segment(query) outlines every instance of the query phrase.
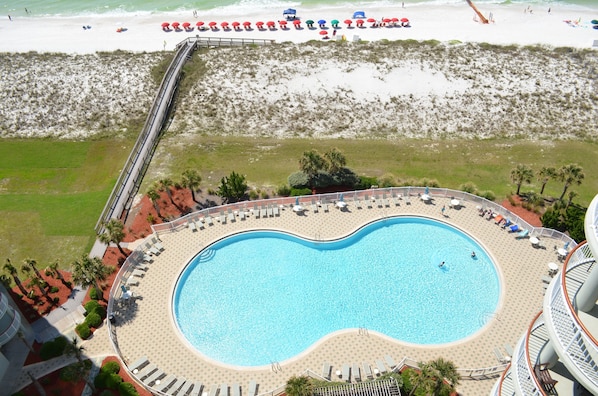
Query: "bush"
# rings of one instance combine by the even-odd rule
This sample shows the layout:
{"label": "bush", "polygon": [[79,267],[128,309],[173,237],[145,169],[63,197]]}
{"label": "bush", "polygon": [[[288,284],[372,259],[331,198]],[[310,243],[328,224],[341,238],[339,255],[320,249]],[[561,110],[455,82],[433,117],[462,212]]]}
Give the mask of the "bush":
{"label": "bush", "polygon": [[47,342],[43,344],[40,350],[40,358],[45,361],[55,357],[61,356],[64,352],[67,342],[66,338],[60,336],[51,341]]}
{"label": "bush", "polygon": [[91,335],[91,331],[88,325],[84,322],[76,326],[75,329],[76,333],[83,339],[88,339]]}
{"label": "bush", "polygon": [[106,387],[110,389],[119,389],[120,384],[123,382],[123,378],[119,375],[115,373],[109,373],[111,374],[107,374],[106,383]]}
{"label": "bush", "polygon": [[107,314],[106,308],[104,306],[100,305],[99,306],[93,309],[92,313],[94,313],[100,316],[103,321],[106,318]]}
{"label": "bush", "polygon": [[473,183],[472,182],[468,182],[459,186],[459,190],[461,190],[471,194],[475,194],[477,190],[477,186]]}
{"label": "bush", "polygon": [[132,383],[126,382],[121,382],[118,389],[119,391],[119,395],[122,396],[139,396],[139,394],[135,388]]}
{"label": "bush", "polygon": [[79,363],[75,363],[61,369],[59,374],[59,378],[64,381],[69,382],[76,382],[80,379],[81,367]]}
{"label": "bush", "polygon": [[492,191],[488,190],[489,191],[479,191],[477,195],[486,199],[490,201],[494,201],[496,199],[496,195]]}
{"label": "bush", "polygon": [[291,191],[292,191],[290,187],[286,185],[282,185],[284,186],[279,186],[276,192],[277,195],[280,196],[286,197],[291,195]]}
{"label": "bush", "polygon": [[92,327],[96,328],[100,326],[102,322],[102,319],[100,315],[95,312],[92,312],[87,315],[85,319],[85,323],[90,327]]}
{"label": "bush", "polygon": [[94,287],[92,287],[90,291],[90,298],[93,300],[99,300],[101,297],[101,293]]}
{"label": "bush", "polygon": [[95,301],[96,300],[92,300],[88,302],[84,305],[84,307],[87,315],[88,314],[92,312],[98,307],[100,306],[99,302]]}
{"label": "bush", "polygon": [[310,195],[312,194],[312,190],[308,188],[297,189],[293,188],[290,195],[293,196],[301,196]]}
{"label": "bush", "polygon": [[99,389],[106,388],[107,388],[107,380],[110,374],[111,373],[107,373],[100,371],[100,373],[95,377],[94,382],[94,386]]}
{"label": "bush", "polygon": [[377,178],[373,177],[363,176],[359,176],[359,181],[355,188],[360,190],[372,188],[370,186],[377,185],[378,181]]}
{"label": "bush", "polygon": [[110,390],[107,389],[103,390],[100,394],[100,396],[114,396],[114,393]]}
{"label": "bush", "polygon": [[102,366],[100,370],[102,373],[117,374],[118,374],[121,368],[119,363],[115,361],[111,361],[106,363]]}
{"label": "bush", "polygon": [[290,187],[293,188],[303,188],[308,187],[309,180],[307,175],[303,172],[299,171],[292,174],[288,176],[288,182]]}
{"label": "bush", "polygon": [[51,287],[49,292],[52,293],[56,293],[60,290],[59,287],[55,286],[53,286]]}
{"label": "bush", "polygon": [[255,190],[250,190],[249,192],[249,196],[250,200],[257,200],[259,197],[259,193]]}

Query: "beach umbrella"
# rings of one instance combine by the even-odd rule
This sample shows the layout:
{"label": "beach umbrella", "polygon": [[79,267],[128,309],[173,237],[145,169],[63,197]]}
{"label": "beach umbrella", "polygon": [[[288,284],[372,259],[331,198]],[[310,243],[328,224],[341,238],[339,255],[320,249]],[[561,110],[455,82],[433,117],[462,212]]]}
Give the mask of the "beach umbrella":
{"label": "beach umbrella", "polygon": [[369,23],[373,23],[377,21],[373,18],[368,18],[367,21]]}
{"label": "beach umbrella", "polygon": [[594,19],[591,21],[591,24],[596,25],[598,24],[598,20]]}
{"label": "beach umbrella", "polygon": [[297,19],[293,21],[293,24],[296,26],[294,27],[299,27],[301,23],[302,22],[298,19]]}
{"label": "beach umbrella", "polygon": [[385,23],[390,23],[391,21],[391,19],[389,18],[384,18],[383,21]]}
{"label": "beach umbrella", "polygon": [[279,23],[281,27],[286,27],[287,23],[288,22],[284,20],[280,20]]}
{"label": "beach umbrella", "polygon": [[247,27],[251,26],[251,22],[247,21],[245,21],[244,23],[243,21],[243,26]]}
{"label": "beach umbrella", "polygon": [[358,27],[359,26],[362,26],[364,24],[364,20],[362,19],[357,19],[356,23]]}
{"label": "beach umbrella", "polygon": [[227,22],[222,22],[221,25],[221,27],[225,28],[228,27],[229,23]]}
{"label": "beach umbrella", "polygon": [[197,27],[200,27],[204,25],[204,22],[202,21],[198,21],[196,24]]}
{"label": "beach umbrella", "polygon": [[170,23],[166,22],[163,22],[161,26],[163,27],[161,28],[166,28],[170,26]]}
{"label": "beach umbrella", "polygon": [[407,18],[403,18],[400,20],[402,23],[406,23],[409,22],[409,19]]}
{"label": "beach umbrella", "polygon": [[174,22],[173,21],[172,26],[176,28],[181,25],[180,24],[179,22]]}
{"label": "beach umbrella", "polygon": [[185,22],[181,25],[185,28],[189,28],[191,24],[189,22]]}
{"label": "beach umbrella", "polygon": [[391,20],[391,22],[395,23],[400,21],[399,20],[399,19],[395,17],[394,16]]}
{"label": "beach umbrella", "polygon": [[275,22],[273,21],[269,21],[265,24],[269,27],[273,27],[275,26]]}
{"label": "beach umbrella", "polygon": [[263,23],[265,22],[259,21],[257,23],[256,21],[256,26],[261,27],[265,24]]}
{"label": "beach umbrella", "polygon": [[339,24],[339,20],[334,19],[334,20],[331,21],[332,26],[333,25],[337,25]]}
{"label": "beach umbrella", "polygon": [[207,24],[211,27],[215,27],[217,24],[217,22],[212,21]]}
{"label": "beach umbrella", "polygon": [[313,25],[315,22],[312,20],[307,20],[306,23],[308,25]]}
{"label": "beach umbrella", "polygon": [[328,34],[329,33],[325,30],[321,30],[319,34],[323,36]]}
{"label": "beach umbrella", "polygon": [[231,25],[234,27],[239,27],[240,25],[240,23],[235,21],[234,23],[233,21]]}
{"label": "beach umbrella", "polygon": [[321,20],[318,21],[319,26],[320,25],[324,25],[326,24],[326,20],[321,19]]}
{"label": "beach umbrella", "polygon": [[352,20],[348,19],[343,21],[345,22],[344,23],[348,25],[349,27],[352,23]]}

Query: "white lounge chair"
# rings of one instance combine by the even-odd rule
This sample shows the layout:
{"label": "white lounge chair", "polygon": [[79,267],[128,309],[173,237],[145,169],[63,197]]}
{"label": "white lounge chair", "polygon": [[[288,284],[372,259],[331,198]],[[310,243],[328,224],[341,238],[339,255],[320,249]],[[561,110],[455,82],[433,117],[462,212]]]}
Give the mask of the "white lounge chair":
{"label": "white lounge chair", "polygon": [[279,216],[279,209],[277,205],[273,205],[273,212],[274,216]]}
{"label": "white lounge chair", "polygon": [[149,386],[152,386],[155,382],[155,381],[160,379],[165,376],[165,374],[162,370],[158,369],[157,368],[154,372],[147,376],[143,379],[142,380],[143,383]]}
{"label": "white lounge chair", "polygon": [[[184,377],[181,377],[176,379],[175,383],[171,385],[171,387],[167,389],[165,393],[168,395],[172,395],[180,389],[182,389],[183,385],[185,385],[187,381]],[[185,390],[185,393],[183,393],[179,392],[179,394],[183,395],[187,392]]]}
{"label": "white lounge chair", "polygon": [[192,230],[193,232],[197,230],[196,224],[191,220],[189,220],[188,223],[188,228]]}
{"label": "white lounge chair", "polygon": [[260,211],[260,216],[263,218],[268,216],[266,207],[263,205],[262,204]]}
{"label": "white lounge chair", "polygon": [[231,394],[233,396],[241,396],[241,392],[240,385],[236,383],[233,383],[230,388]]}
{"label": "white lounge chair", "polygon": [[[204,385],[200,382],[195,382],[191,391],[190,396],[199,396],[201,393],[203,386]],[[179,394],[185,394],[183,393],[179,392]]]}
{"label": "white lounge chair", "polygon": [[248,396],[256,396],[257,394],[257,388],[258,386],[256,382],[254,381],[250,381],[249,384],[248,392]]}
{"label": "white lounge chair", "polygon": [[395,368],[396,366],[396,364],[393,358],[389,355],[385,355],[385,357],[384,357],[387,364],[391,370]]}
{"label": "white lounge chair", "polygon": [[146,251],[155,256],[159,255],[160,253],[160,252],[157,247],[152,246],[148,243],[145,244],[146,250]]}
{"label": "white lounge chair", "polygon": [[152,242],[152,243],[158,250],[163,251],[165,250],[164,247],[158,239],[154,237],[153,236],[151,240]]}
{"label": "white lounge chair", "polygon": [[508,356],[512,357],[514,353],[514,351],[511,345],[506,343],[505,342],[504,346],[506,353],[507,351]]}
{"label": "white lounge chair", "polygon": [[208,216],[205,217],[205,221],[208,226],[212,226],[213,225],[213,221],[212,217],[208,215]]}
{"label": "white lounge chair", "polygon": [[157,370],[157,366],[155,364],[149,363],[135,374],[136,377],[140,380],[141,380],[149,375],[156,370]]}
{"label": "white lounge chair", "polygon": [[203,230],[205,227],[203,221],[200,219],[196,219],[196,223],[199,230]]}
{"label": "white lounge chair", "polygon": [[253,212],[255,217],[258,218],[260,217],[260,212],[257,205],[254,205],[254,207]]}
{"label": "white lounge chair", "polygon": [[[179,395],[187,395],[187,394],[193,385],[194,385],[192,381],[186,381],[182,386],[177,393]],[[172,388],[169,390],[171,391],[174,389]],[[199,395],[199,389],[197,394]]]}
{"label": "white lounge chair", "polygon": [[229,388],[227,384],[222,384],[220,388],[220,391],[219,396],[228,396],[230,395],[229,390]]}
{"label": "white lounge chair", "polygon": [[217,396],[219,389],[220,388],[216,385],[213,385],[210,390],[209,395],[210,396]]}
{"label": "white lounge chair", "polygon": [[219,220],[221,224],[226,224],[226,217],[224,211],[221,211],[220,213]]}
{"label": "white lounge chair", "polygon": [[350,382],[350,373],[351,369],[349,365],[345,364],[344,366],[343,364],[342,374],[343,381]]}
{"label": "white lounge chair", "polygon": [[245,220],[245,212],[244,210],[240,210],[239,213],[239,217],[241,220]]}
{"label": "white lounge chair", "polygon": [[330,379],[331,371],[331,366],[328,362],[324,362],[322,370],[322,377],[326,379]]}
{"label": "white lounge chair", "polygon": [[145,356],[143,356],[138,359],[128,366],[129,371],[132,372],[135,370],[139,370],[149,364],[149,359]]}
{"label": "white lounge chair", "polygon": [[510,358],[505,356],[498,348],[494,348],[494,353],[496,357],[499,362],[504,364],[509,362]]}
{"label": "white lounge chair", "polygon": [[311,208],[314,213],[317,213],[318,211],[318,206],[314,203],[312,201]]}
{"label": "white lounge chair", "polygon": [[370,200],[368,194],[367,196],[366,194],[364,199],[366,207],[370,209],[371,207],[372,209],[372,201]]}
{"label": "white lounge chair", "polygon": [[132,271],[131,276],[142,277],[144,277],[146,273],[147,272],[137,269],[136,269]]}
{"label": "white lounge chair", "polygon": [[327,202],[323,202],[322,204],[324,211],[325,212],[329,212],[329,204]]}
{"label": "white lounge chair", "polygon": [[266,209],[267,209],[267,211],[268,217],[272,217],[274,216],[273,211],[273,209],[271,205],[268,205]]}
{"label": "white lounge chair", "polygon": [[384,364],[381,360],[376,360],[376,364],[378,369],[381,375],[387,372],[387,370]]}
{"label": "white lounge chair", "polygon": [[361,381],[361,377],[360,368],[358,364],[354,364],[352,368],[353,379],[356,381],[360,382]]}
{"label": "white lounge chair", "polygon": [[131,276],[126,280],[125,284],[129,286],[138,286],[139,284],[139,280]]}
{"label": "white lounge chair", "polygon": [[362,207],[361,203],[359,199],[355,199],[354,202],[357,209],[362,209]]}
{"label": "white lounge chair", "polygon": [[231,222],[235,222],[236,220],[235,216],[231,209],[229,207],[228,212],[228,220]]}
{"label": "white lounge chair", "polygon": [[155,389],[160,392],[165,392],[170,386],[176,382],[176,376],[172,374],[167,375],[165,378],[160,380],[159,385],[157,382],[154,386],[154,390]]}
{"label": "white lounge chair", "polygon": [[363,362],[363,364],[364,374],[369,378],[373,378],[371,367],[368,362]]}

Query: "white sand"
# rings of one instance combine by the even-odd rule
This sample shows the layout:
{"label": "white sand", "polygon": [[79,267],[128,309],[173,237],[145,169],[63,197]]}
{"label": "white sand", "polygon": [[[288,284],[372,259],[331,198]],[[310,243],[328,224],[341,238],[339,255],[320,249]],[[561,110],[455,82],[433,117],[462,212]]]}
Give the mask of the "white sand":
{"label": "white sand", "polygon": [[[459,138],[598,139],[598,104],[597,89],[598,51],[590,49],[598,31],[586,25],[598,12],[553,6],[550,14],[545,10],[524,13],[525,6],[484,5],[484,15],[494,14],[495,23],[484,25],[473,21],[473,11],[465,4],[459,6],[392,8],[365,10],[368,17],[409,18],[413,27],[347,29],[341,21],[351,16],[352,9],[298,10],[301,19],[340,19],[341,27],[336,34],[348,36],[348,45],[332,45],[321,39],[318,29],[235,32],[201,32],[204,36],[266,38],[281,43],[315,41],[311,43],[260,48],[233,48],[203,53],[200,59],[208,65],[205,77],[198,80],[187,95],[182,95],[169,132],[177,134],[215,134],[219,135],[332,138]],[[196,22],[192,16],[174,15],[139,16],[125,23],[115,17],[79,18],[29,18],[14,16],[0,21],[0,137],[40,137],[84,138],[94,135],[125,133],[131,119],[143,120],[157,87],[150,77],[150,69],[160,61],[163,49],[172,50],[177,43],[198,32],[162,32],[162,21]],[[202,15],[202,21],[267,21],[283,15],[256,15],[242,17]],[[382,39],[440,40],[443,46],[386,44]],[[493,48],[475,42],[499,44],[545,44],[547,49]],[[128,53],[94,54],[99,51],[153,52],[134,56]],[[21,54],[28,51],[64,53],[52,56]],[[351,43],[354,34],[371,43],[355,45]],[[580,50],[551,50],[551,46],[571,46]],[[582,19],[577,28],[562,21]],[[126,27],[128,31],[117,33],[117,27]],[[470,44],[454,44],[453,39]],[[83,31],[83,25],[93,26]]]}
{"label": "white sand", "polygon": [[[475,22],[473,10],[464,2],[458,5],[430,6],[387,7],[382,9],[365,9],[366,16],[377,19],[397,17],[407,17],[411,22],[412,28],[374,28],[368,27],[361,29],[347,29],[342,22],[352,16],[353,9],[343,8],[319,9],[298,9],[298,15],[302,20],[337,19],[341,21],[341,27],[337,33],[350,39],[357,34],[364,40],[396,39],[414,39],[419,40],[436,39],[442,41],[457,40],[465,42],[485,42],[497,44],[542,44],[588,48],[592,46],[593,40],[598,40],[598,30],[590,29],[589,20],[598,19],[598,9],[566,8],[561,5],[553,5],[549,15],[548,9],[533,9],[534,13],[524,12],[525,7],[521,5],[480,5],[480,11],[488,17],[491,12],[495,22],[487,25]],[[91,53],[98,51],[126,50],[131,51],[155,51],[172,48],[186,37],[198,34],[198,32],[163,32],[161,28],[162,22],[190,22],[194,27],[196,20],[222,22],[266,21],[282,19],[281,11],[251,15],[200,15],[198,20],[191,15],[171,14],[140,15],[128,20],[112,16],[57,18],[29,17],[14,15],[11,22],[6,16],[0,20],[0,52],[20,52],[35,51],[42,52]],[[311,40],[322,40],[318,29],[311,30],[307,29],[297,30],[290,25],[288,30],[237,32],[233,31],[199,32],[203,35],[217,37],[237,37],[273,39],[279,42],[289,41],[300,42]],[[576,28],[563,20],[582,21]],[[128,29],[122,33],[116,33],[120,26]],[[90,30],[81,29],[84,25],[92,26]]]}

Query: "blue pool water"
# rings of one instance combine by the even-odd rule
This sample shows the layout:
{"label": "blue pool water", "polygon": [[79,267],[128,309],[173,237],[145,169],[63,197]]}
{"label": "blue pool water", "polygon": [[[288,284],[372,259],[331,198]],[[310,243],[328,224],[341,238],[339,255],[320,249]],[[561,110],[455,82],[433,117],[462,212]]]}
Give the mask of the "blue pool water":
{"label": "blue pool water", "polygon": [[454,228],[440,222],[414,217],[399,217],[374,222],[345,239],[332,242],[310,242],[285,233],[265,231],[243,233],[221,240],[203,251],[191,261],[177,283],[173,301],[175,319],[183,335],[203,355],[226,364],[245,366],[259,366],[285,360],[297,355],[329,333],[348,328],[365,328],[382,333],[401,341],[418,344],[442,344],[462,339],[475,333],[490,319],[499,302],[500,286],[495,267],[485,251],[471,238]]}

